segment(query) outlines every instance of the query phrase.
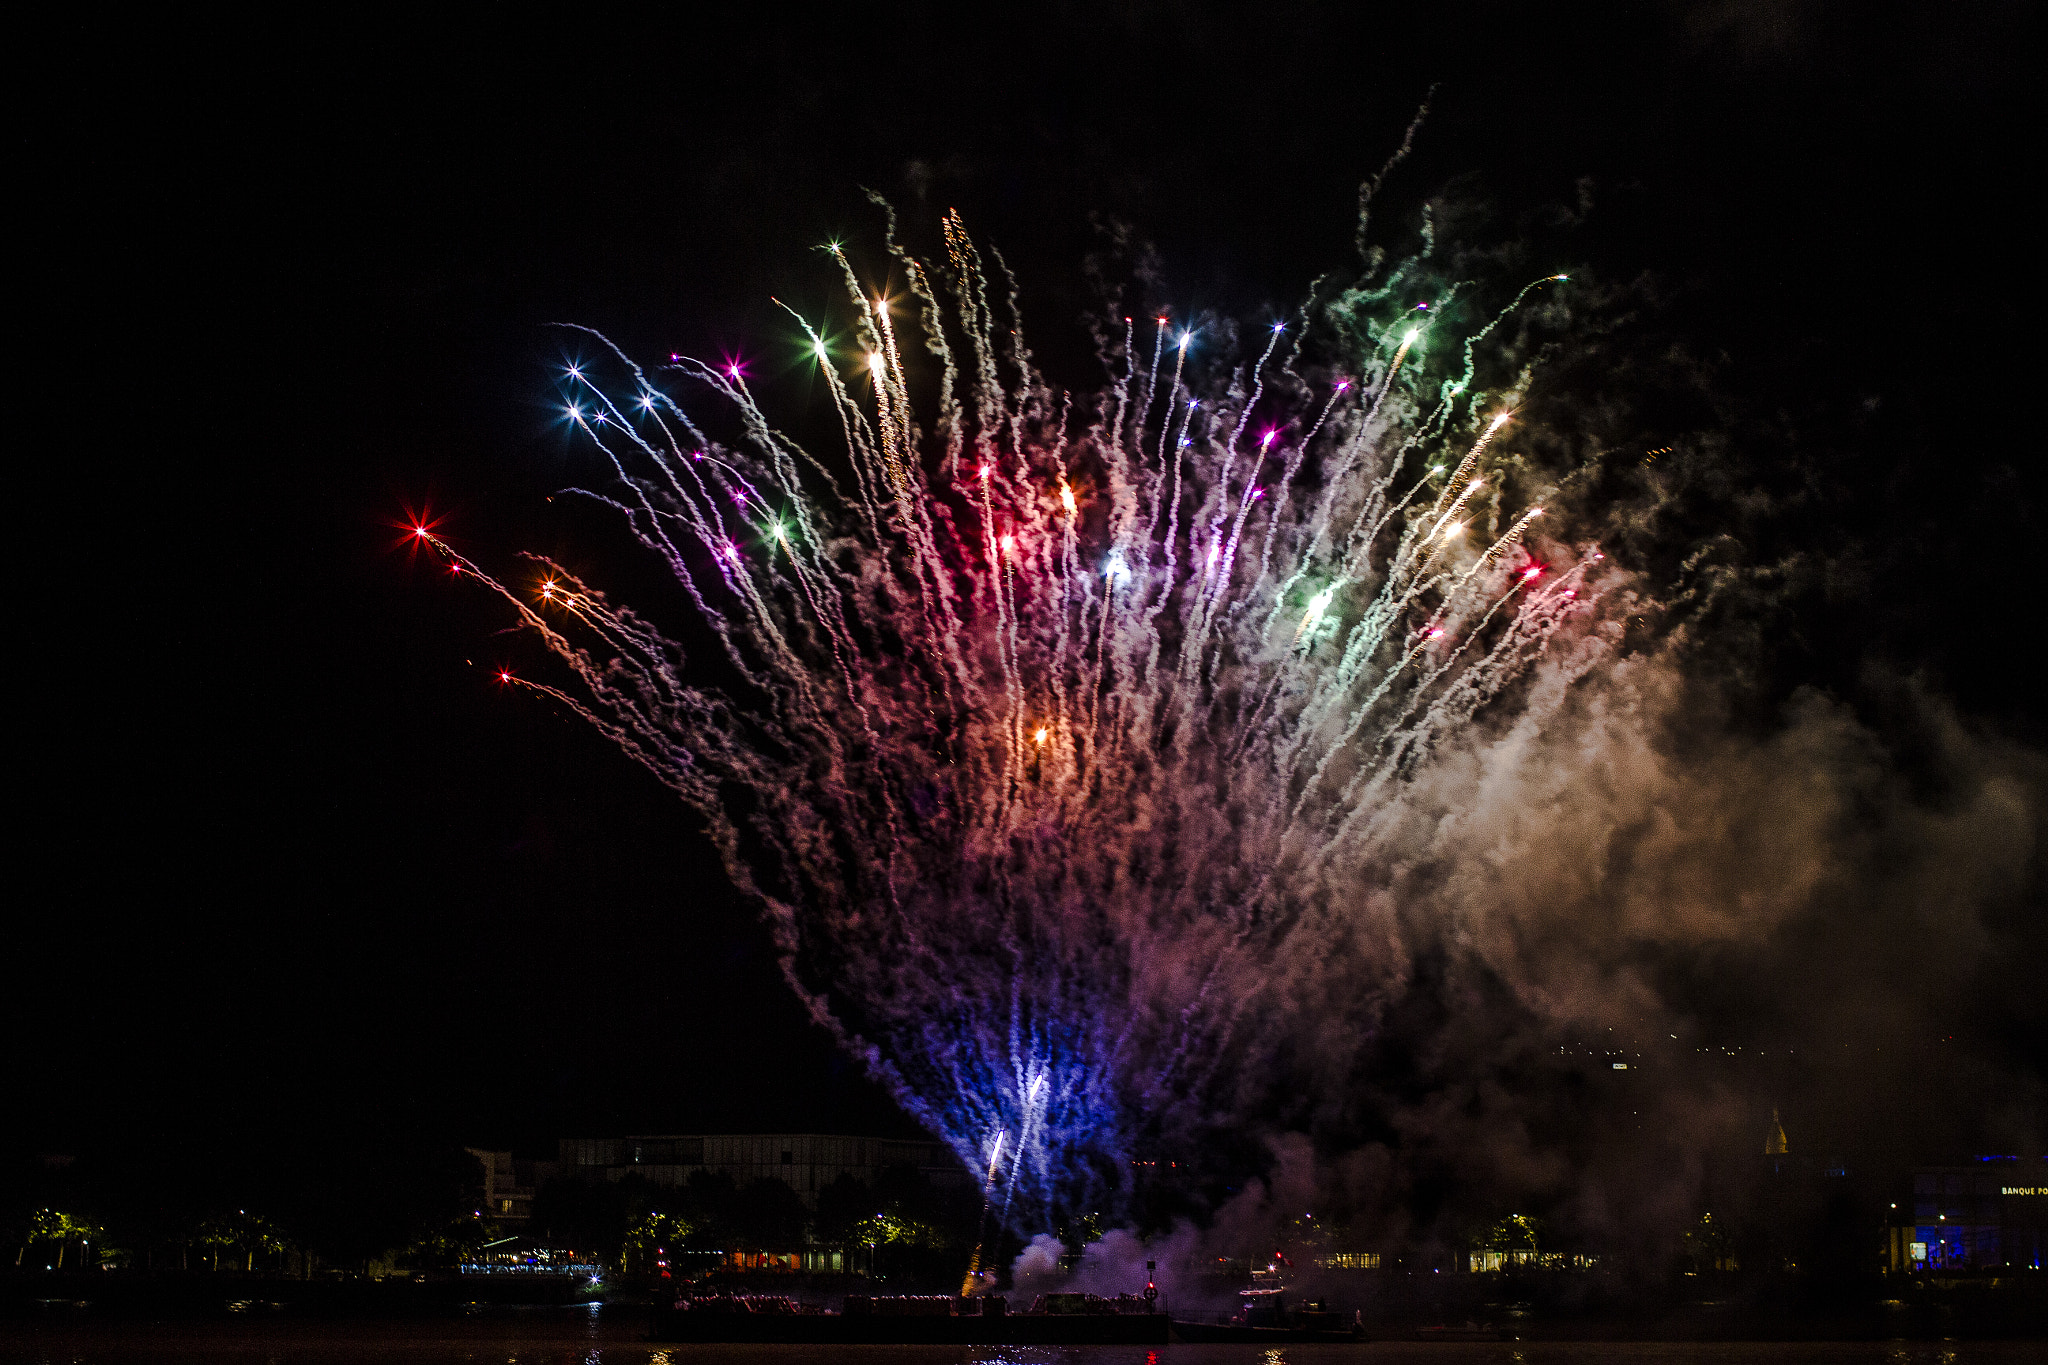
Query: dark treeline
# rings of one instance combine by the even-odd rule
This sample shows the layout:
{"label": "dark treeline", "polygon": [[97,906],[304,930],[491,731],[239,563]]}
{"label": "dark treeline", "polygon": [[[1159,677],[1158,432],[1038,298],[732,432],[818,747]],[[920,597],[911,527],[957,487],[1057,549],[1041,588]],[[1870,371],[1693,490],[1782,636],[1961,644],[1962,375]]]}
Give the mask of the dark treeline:
{"label": "dark treeline", "polygon": [[13,1152],[0,1176],[0,1234],[12,1267],[307,1275],[323,1271],[364,1274],[403,1263],[450,1263],[491,1230],[482,1214],[482,1170],[476,1159],[454,1144],[380,1136],[347,1139],[333,1136],[268,1142],[143,1140],[74,1154]]}
{"label": "dark treeline", "polygon": [[540,1187],[528,1232],[551,1243],[591,1249],[631,1280],[655,1280],[705,1272],[729,1253],[839,1252],[844,1270],[923,1282],[957,1281],[975,1242],[979,1225],[979,1197],[972,1192],[938,1190],[914,1167],[889,1167],[871,1184],[845,1172],[819,1192],[814,1211],[785,1182],[770,1177],[741,1184],[725,1173],[699,1170],[678,1188],[659,1187],[634,1174],[612,1183],[557,1179]]}
{"label": "dark treeline", "polygon": [[921,1279],[957,1277],[979,1235],[979,1195],[937,1189],[913,1167],[887,1168],[872,1185],[844,1173],[810,1208],[785,1181],[770,1178],[741,1183],[722,1173],[699,1172],[680,1188],[659,1187],[636,1175],[617,1182],[550,1181],[540,1187],[529,1223],[511,1224],[493,1216],[484,1199],[484,1172],[474,1155],[446,1141],[386,1137],[256,1144],[147,1144],[80,1155],[19,1152],[8,1158],[0,1187],[0,1235],[9,1268],[22,1272],[95,1269],[142,1273],[225,1273],[285,1277],[380,1276],[451,1269],[477,1248],[515,1234],[574,1249],[629,1279],[659,1280],[672,1264],[676,1278],[710,1269],[727,1253],[839,1252],[848,1271]]}

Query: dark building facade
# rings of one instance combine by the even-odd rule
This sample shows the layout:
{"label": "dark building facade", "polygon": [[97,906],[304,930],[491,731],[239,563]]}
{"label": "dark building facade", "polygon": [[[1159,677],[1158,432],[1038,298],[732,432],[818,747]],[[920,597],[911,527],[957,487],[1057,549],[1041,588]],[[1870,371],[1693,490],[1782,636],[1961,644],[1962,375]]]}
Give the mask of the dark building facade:
{"label": "dark building facade", "polygon": [[479,1211],[510,1227],[522,1227],[530,1220],[536,1188],[554,1175],[555,1164],[514,1157],[512,1152],[467,1148],[468,1153],[477,1159],[483,1170],[483,1194],[485,1206]]}
{"label": "dark building facade", "polygon": [[739,1186],[763,1178],[780,1179],[791,1187],[807,1207],[815,1208],[818,1193],[845,1173],[872,1184],[889,1166],[915,1168],[938,1190],[970,1188],[973,1178],[943,1143],[815,1134],[672,1134],[602,1138],[570,1138],[561,1140],[549,1173],[560,1178],[615,1181],[636,1173],[658,1187],[675,1188],[700,1171],[729,1175]]}

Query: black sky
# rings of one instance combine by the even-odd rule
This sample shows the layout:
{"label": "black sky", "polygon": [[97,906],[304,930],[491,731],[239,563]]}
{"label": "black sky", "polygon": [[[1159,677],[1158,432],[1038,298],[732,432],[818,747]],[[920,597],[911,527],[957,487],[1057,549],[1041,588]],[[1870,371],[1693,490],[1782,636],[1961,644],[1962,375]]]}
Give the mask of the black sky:
{"label": "black sky", "polygon": [[771,352],[785,335],[768,296],[822,296],[817,242],[876,235],[863,185],[926,217],[953,204],[1017,266],[1037,341],[1056,365],[1077,351],[1091,213],[1124,219],[1159,246],[1181,307],[1247,315],[1291,306],[1314,275],[1348,265],[1357,181],[1381,164],[1432,84],[1435,110],[1386,200],[1384,229],[1398,241],[1423,197],[1455,182],[1511,214],[1590,191],[1595,207],[1574,248],[1609,280],[1654,273],[1671,315],[1754,422],[1836,449],[1833,549],[1855,545],[1853,583],[1787,629],[1786,678],[1849,688],[1872,659],[1919,672],[1983,722],[2039,740],[2038,681],[2024,666],[2043,485],[2024,375],[2039,228],[2025,217],[2040,159],[2024,63],[2031,6],[1741,2],[1597,7],[1123,4],[1018,6],[971,19],[961,5],[603,15],[432,29],[297,17],[266,29],[54,23],[28,44],[38,87],[15,123],[17,266],[17,592],[15,747],[21,811],[5,970],[9,1142],[40,1151],[201,1132],[280,1140],[327,1124],[533,1145],[559,1133],[720,1127],[901,1128],[905,1122],[800,1015],[749,912],[726,887],[681,806],[590,731],[488,681],[488,666],[527,657],[489,604],[392,548],[407,507],[430,509],[451,541],[483,560],[547,550],[644,599],[656,581],[615,526],[546,494],[581,478],[582,456],[550,418],[562,319],[597,325],[639,353]]}

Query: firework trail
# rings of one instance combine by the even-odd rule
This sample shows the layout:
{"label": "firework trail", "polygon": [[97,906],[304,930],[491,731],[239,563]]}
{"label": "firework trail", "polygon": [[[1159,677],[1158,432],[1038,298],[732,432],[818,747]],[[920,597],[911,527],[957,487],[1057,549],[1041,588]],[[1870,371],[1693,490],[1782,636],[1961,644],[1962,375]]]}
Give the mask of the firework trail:
{"label": "firework trail", "polygon": [[703,815],[736,883],[764,904],[794,988],[974,1170],[989,1167],[991,1206],[1019,1229],[1119,1206],[1137,1152],[1196,1148],[1274,1077],[1272,1022],[1345,932],[1348,885],[1369,877],[1405,781],[1488,706],[1532,706],[1509,691],[1595,598],[1590,550],[1541,562],[1522,547],[1540,508],[1503,506],[1485,467],[1513,405],[1475,389],[1469,337],[1461,374],[1432,383],[1417,359],[1457,350],[1412,311],[1363,322],[1371,346],[1354,376],[1305,381],[1278,325],[1254,363],[1198,392],[1199,335],[1159,319],[1148,338],[1126,320],[1099,394],[1063,396],[1040,376],[1022,342],[1014,291],[949,213],[939,265],[889,244],[904,294],[881,297],[831,248],[846,289],[852,346],[828,344],[825,321],[800,318],[844,446],[815,456],[770,423],[738,368],[672,358],[698,414],[594,332],[617,364],[571,368],[569,418],[609,464],[613,483],[596,491],[674,571],[733,673],[724,692],[693,682],[680,646],[559,567],[545,562],[532,592],[506,587],[420,529],[453,566],[498,590],[576,679],[563,688],[512,677],[588,719]]}

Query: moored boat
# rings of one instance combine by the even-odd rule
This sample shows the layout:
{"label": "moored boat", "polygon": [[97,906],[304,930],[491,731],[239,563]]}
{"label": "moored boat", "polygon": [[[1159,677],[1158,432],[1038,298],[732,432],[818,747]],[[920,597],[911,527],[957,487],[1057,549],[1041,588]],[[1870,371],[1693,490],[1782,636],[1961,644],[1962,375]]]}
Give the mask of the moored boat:
{"label": "moored boat", "polygon": [[1228,1321],[1220,1323],[1173,1319],[1170,1326],[1175,1338],[1183,1342],[1249,1342],[1290,1343],[1364,1341],[1364,1328],[1355,1316],[1350,1320],[1328,1309],[1326,1303],[1312,1302],[1289,1311],[1283,1289],[1256,1288],[1240,1291],[1240,1308]]}
{"label": "moored boat", "polygon": [[678,1301],[674,1308],[658,1310],[650,1334],[652,1340],[678,1342],[827,1344],[1117,1345],[1167,1344],[1167,1315],[1149,1311],[1150,1305],[1132,1295],[1107,1300],[1090,1295],[1043,1295],[1030,1312],[1011,1313],[1002,1296],[848,1296],[840,1313],[813,1309],[779,1296],[723,1295]]}

